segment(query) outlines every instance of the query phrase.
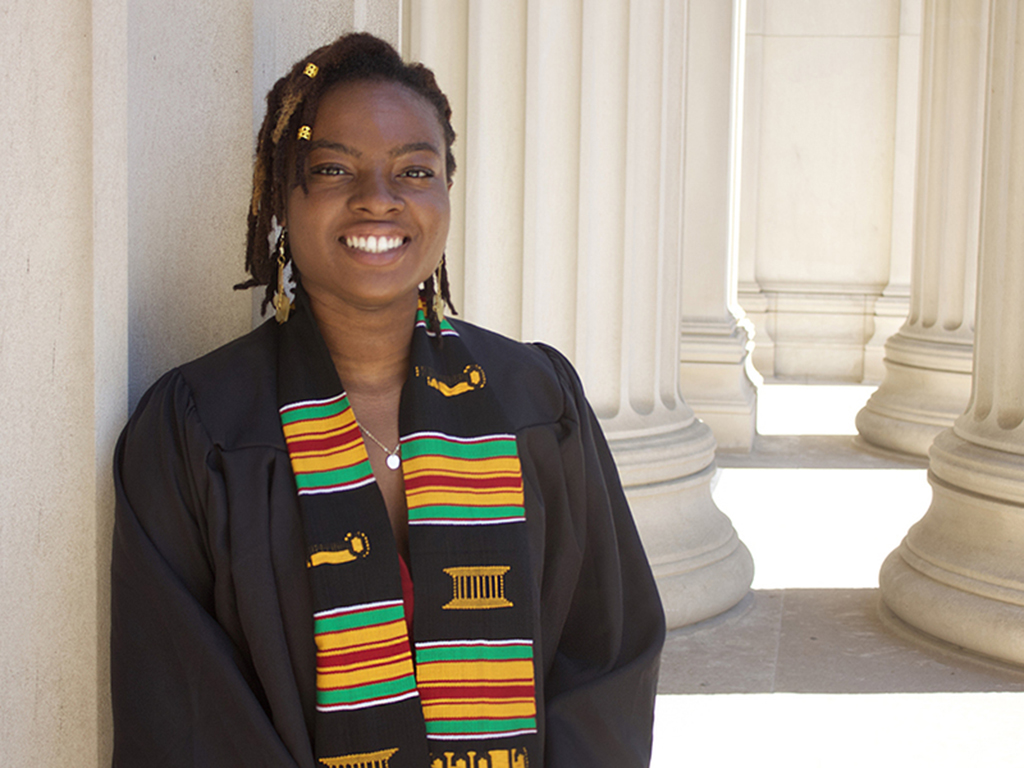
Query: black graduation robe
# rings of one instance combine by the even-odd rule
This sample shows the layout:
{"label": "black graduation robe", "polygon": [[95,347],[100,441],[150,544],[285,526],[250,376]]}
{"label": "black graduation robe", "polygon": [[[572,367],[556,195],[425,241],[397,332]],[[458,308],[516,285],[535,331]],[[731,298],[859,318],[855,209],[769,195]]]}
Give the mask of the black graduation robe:
{"label": "black graduation robe", "polygon": [[[315,650],[303,531],[293,476],[276,405],[277,324],[270,321],[242,338],[163,376],[144,396],[118,442],[114,464],[117,499],[112,568],[112,685],[116,768],[215,767],[313,768],[312,739],[315,704]],[[571,365],[551,347],[518,343],[465,323],[455,322],[459,335],[486,372],[515,428],[523,475],[534,605],[539,606],[539,642],[535,655],[539,729],[546,768],[624,768],[648,765],[658,662],[665,630],[659,598],[607,445]]]}

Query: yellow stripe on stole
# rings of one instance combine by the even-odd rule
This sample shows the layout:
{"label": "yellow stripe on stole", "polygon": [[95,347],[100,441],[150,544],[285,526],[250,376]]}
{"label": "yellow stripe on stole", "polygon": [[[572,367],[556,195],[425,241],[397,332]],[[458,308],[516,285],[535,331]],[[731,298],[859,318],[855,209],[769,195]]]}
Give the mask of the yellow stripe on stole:
{"label": "yellow stripe on stole", "polygon": [[453,491],[449,489],[441,491],[428,488],[407,494],[408,507],[413,508],[435,505],[453,505],[469,507],[518,506],[524,506],[523,494],[521,490],[509,491],[504,490],[496,491]]}
{"label": "yellow stripe on stole", "polygon": [[454,704],[426,701],[422,703],[423,716],[428,720],[451,719],[469,719],[534,717],[536,713],[535,702],[531,699],[521,701],[504,703],[482,703],[477,700],[464,703]]}
{"label": "yellow stripe on stole", "polygon": [[316,668],[318,673],[324,674],[333,673],[340,673],[358,670],[386,662],[390,663],[412,658],[411,652],[400,652],[391,657],[391,662],[385,658],[381,658],[362,661],[357,663],[333,665],[329,666],[318,663]]}
{"label": "yellow stripe on stole", "polygon": [[349,650],[357,646],[363,646],[404,637],[406,633],[405,620],[401,618],[385,624],[355,629],[351,629],[319,634],[315,636],[317,648],[321,651],[338,650]]}
{"label": "yellow stripe on stole", "polygon": [[489,474],[506,474],[519,477],[521,469],[518,457],[500,457],[484,459],[469,459],[453,458],[436,455],[423,455],[409,458],[403,462],[404,472],[407,477],[415,476],[416,473],[426,473],[430,474],[443,473],[461,476],[479,476]]}
{"label": "yellow stripe on stole", "polygon": [[340,469],[356,466],[369,458],[362,444],[356,443],[352,447],[340,451],[326,452],[315,452],[296,453],[291,456],[292,465],[295,472],[309,472]]}
{"label": "yellow stripe on stole", "polygon": [[[510,686],[510,681],[450,680],[448,681],[435,681],[423,684],[423,688],[442,687],[449,690],[456,691],[461,688],[476,689],[486,688],[493,689],[500,692],[506,690]],[[509,699],[502,695],[490,698],[482,696],[481,701],[495,701],[518,700],[515,696]],[[435,699],[439,701],[462,701],[471,697],[460,697],[456,698]],[[532,687],[533,679],[520,681],[524,685],[528,684]],[[518,681],[511,681],[514,685]]]}
{"label": "yellow stripe on stole", "polygon": [[422,469],[415,472],[411,471],[405,475],[407,480],[414,480],[423,477],[430,477],[439,478],[438,483],[461,479],[484,480],[496,479],[509,481],[509,485],[518,483],[521,475],[507,472],[465,472],[435,471],[427,469]]}
{"label": "yellow stripe on stole", "polygon": [[350,408],[342,414],[319,419],[301,420],[281,425],[286,437],[313,435],[326,437],[333,436],[350,429],[355,422],[354,416]]}
{"label": "yellow stripe on stole", "polygon": [[410,657],[398,661],[363,670],[358,670],[336,673],[317,673],[317,687],[322,689],[343,687],[347,687],[402,677],[413,674],[413,666]]}
{"label": "yellow stripe on stole", "polygon": [[346,648],[346,653],[355,653],[373,649],[392,644],[395,642],[395,638],[390,638],[384,640],[366,643]]}
{"label": "yellow stripe on stole", "polygon": [[[338,655],[340,651],[334,650],[329,650],[325,651],[319,651],[316,668],[318,672],[342,671],[348,669],[358,668],[364,664],[363,662],[352,664],[340,664],[328,665],[321,662],[321,656],[327,656]],[[395,644],[393,639],[378,643],[373,643],[355,647],[343,649],[340,653],[343,655],[359,653],[383,646]]]}
{"label": "yellow stripe on stole", "polygon": [[326,455],[335,452],[354,449],[362,442],[355,436],[343,442],[334,442],[325,447],[311,447],[309,443],[334,439],[334,434],[327,435],[311,435],[307,437],[291,439],[288,452],[303,456]]}
{"label": "yellow stripe on stole", "polygon": [[521,681],[525,684],[533,684],[533,676],[534,670],[532,660],[510,660],[508,661],[476,661],[456,662],[446,661],[421,663],[417,665],[417,681],[422,684],[428,684],[434,682],[453,682],[474,680],[483,681]]}

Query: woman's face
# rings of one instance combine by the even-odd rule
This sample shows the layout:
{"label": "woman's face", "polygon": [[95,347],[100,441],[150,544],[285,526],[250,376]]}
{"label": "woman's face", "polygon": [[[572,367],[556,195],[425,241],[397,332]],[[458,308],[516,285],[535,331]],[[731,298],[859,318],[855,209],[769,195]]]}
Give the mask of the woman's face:
{"label": "woman's face", "polygon": [[314,302],[331,305],[341,302],[360,309],[376,309],[416,300],[418,286],[437,266],[445,247],[450,215],[443,132],[432,104],[403,85],[391,82],[359,81],[337,85],[320,98],[306,165],[308,195],[299,184],[291,189],[287,201],[286,223],[292,256],[302,276],[303,286]]}

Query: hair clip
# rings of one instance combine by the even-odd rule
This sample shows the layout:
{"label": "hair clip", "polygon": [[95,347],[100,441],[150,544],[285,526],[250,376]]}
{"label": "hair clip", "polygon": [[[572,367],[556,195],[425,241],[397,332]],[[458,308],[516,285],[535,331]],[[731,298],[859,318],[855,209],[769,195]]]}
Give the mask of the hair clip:
{"label": "hair clip", "polygon": [[303,74],[310,78],[310,79],[315,78],[319,71],[319,67],[311,62],[306,65]]}
{"label": "hair clip", "polygon": [[297,139],[302,140],[311,140],[311,127],[307,125],[304,125],[299,128]]}

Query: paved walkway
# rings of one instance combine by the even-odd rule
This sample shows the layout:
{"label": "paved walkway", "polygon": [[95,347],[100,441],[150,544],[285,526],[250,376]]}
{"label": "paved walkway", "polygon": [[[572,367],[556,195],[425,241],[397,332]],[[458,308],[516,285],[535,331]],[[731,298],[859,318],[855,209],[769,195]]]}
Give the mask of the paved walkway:
{"label": "paved walkway", "polygon": [[876,574],[883,560],[927,509],[931,498],[924,463],[866,453],[855,444],[853,418],[873,390],[869,387],[769,385],[760,388],[758,442],[751,455],[719,455],[714,497],[754,556],[756,573],[751,594],[726,614],[671,633],[663,656],[656,726],[654,768],[695,765],[736,766],[1024,766],[1024,670],[977,657],[921,636],[889,613],[879,599]]}

